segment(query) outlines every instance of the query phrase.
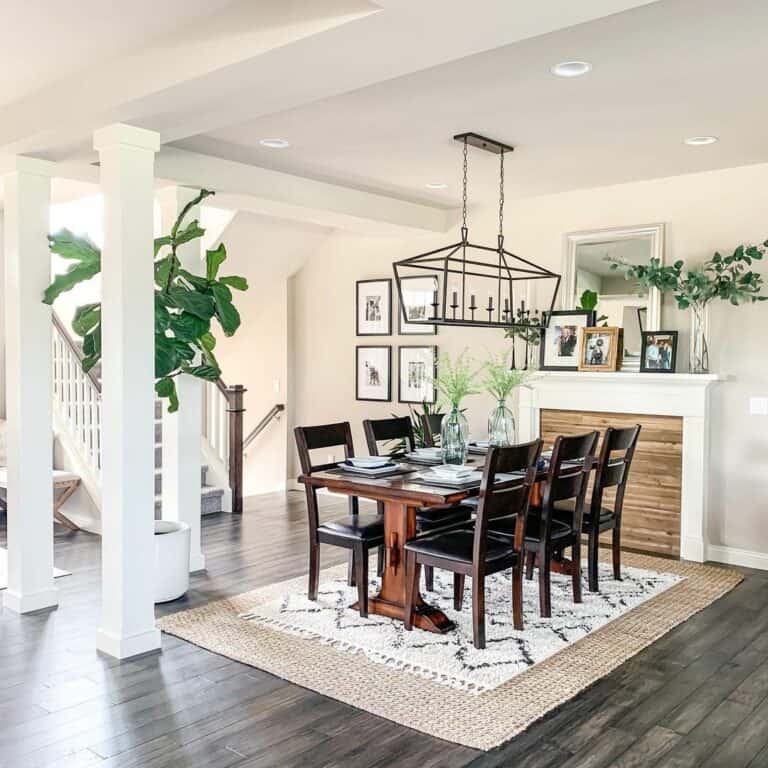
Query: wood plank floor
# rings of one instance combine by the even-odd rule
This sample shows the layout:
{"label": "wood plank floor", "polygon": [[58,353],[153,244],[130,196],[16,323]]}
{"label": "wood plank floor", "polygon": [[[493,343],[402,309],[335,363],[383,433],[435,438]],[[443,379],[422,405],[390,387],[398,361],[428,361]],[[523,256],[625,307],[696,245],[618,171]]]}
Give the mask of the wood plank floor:
{"label": "wood plank floor", "polygon": [[[433,739],[164,635],[164,652],[121,663],[98,656],[93,648],[100,598],[100,538],[84,533],[69,533],[56,527],[56,564],[74,573],[59,580],[59,610],[21,618],[5,610],[0,615],[0,766],[11,768],[147,767],[265,768],[368,767],[379,766],[460,768],[651,767],[762,768],[768,765],[768,573],[746,571],[742,585],[504,747],[485,754]],[[179,610],[306,572],[306,533],[303,497],[297,493],[250,498],[242,519],[221,515],[205,518],[203,538],[208,572],[194,577],[188,598],[158,609],[160,613]],[[343,555],[324,547],[324,566],[343,561]],[[322,513],[330,517],[340,507],[331,500]],[[0,544],[5,544],[5,520],[0,518]],[[461,713],[456,713],[456,727],[461,729]]]}

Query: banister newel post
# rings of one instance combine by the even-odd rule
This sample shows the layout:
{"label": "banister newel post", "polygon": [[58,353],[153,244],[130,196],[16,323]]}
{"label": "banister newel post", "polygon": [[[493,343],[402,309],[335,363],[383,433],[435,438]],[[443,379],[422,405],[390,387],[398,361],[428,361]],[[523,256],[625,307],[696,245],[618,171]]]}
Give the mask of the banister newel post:
{"label": "banister newel post", "polygon": [[247,390],[241,384],[227,388],[227,395],[228,405],[227,410],[229,421],[229,481],[232,497],[232,514],[242,514],[243,510],[243,429],[244,395]]}

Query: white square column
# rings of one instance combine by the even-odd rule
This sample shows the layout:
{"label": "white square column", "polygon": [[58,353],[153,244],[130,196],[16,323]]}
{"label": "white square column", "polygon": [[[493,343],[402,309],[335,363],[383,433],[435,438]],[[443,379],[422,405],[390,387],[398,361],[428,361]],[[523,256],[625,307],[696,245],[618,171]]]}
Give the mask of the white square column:
{"label": "white square column", "polygon": [[[201,457],[203,384],[200,380],[188,375],[180,375],[175,380],[180,405],[176,413],[167,413],[167,402],[163,402],[162,430],[162,519],[188,524],[190,530],[190,572],[205,570],[205,559],[201,547]],[[199,190],[182,187],[171,187],[161,191],[159,196],[163,234],[169,232],[182,208],[199,194]],[[197,239],[178,247],[177,254],[182,266],[191,273],[204,275],[205,271],[201,250],[201,240]],[[200,216],[200,207],[196,204],[186,215],[185,224]]]}
{"label": "white square column", "polygon": [[7,444],[8,482],[8,587],[3,596],[3,605],[19,614],[57,606],[58,600],[53,578],[52,372],[51,367],[52,332],[51,308],[42,302],[43,293],[51,280],[51,260],[48,245],[50,191],[52,164],[31,158],[17,157],[11,160],[9,172],[3,176],[5,213],[4,222]]}
{"label": "white square column", "polygon": [[121,660],[162,647],[154,615],[154,303],[153,246],[154,156],[160,147],[158,133],[117,123],[94,133],[94,148],[99,152],[101,184],[104,200],[104,242],[102,257],[102,614],[97,636],[97,649]]}

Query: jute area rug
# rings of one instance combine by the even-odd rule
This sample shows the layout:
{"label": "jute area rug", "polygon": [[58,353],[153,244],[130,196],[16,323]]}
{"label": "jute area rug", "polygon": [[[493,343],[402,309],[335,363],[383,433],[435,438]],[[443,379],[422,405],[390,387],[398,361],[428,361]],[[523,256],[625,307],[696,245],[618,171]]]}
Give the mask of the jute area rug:
{"label": "jute area rug", "polygon": [[[499,663],[499,651],[489,651],[490,664],[505,671],[491,679],[480,672],[475,686],[471,671],[444,677],[426,674],[424,662],[409,665],[409,651],[398,638],[417,645],[419,634],[431,643],[438,637],[419,632],[400,633],[389,642],[390,654],[366,647],[365,636],[351,632],[341,635],[352,639],[344,643],[321,622],[302,619],[306,577],[259,589],[160,619],[161,630],[227,657],[267,671],[299,685],[435,737],[486,751],[516,736],[541,717],[578,694],[681,623],[735,587],[741,580],[740,574],[729,569],[624,552],[623,563],[634,584],[643,580],[654,585],[640,599],[630,587],[625,612],[605,611],[600,621],[565,636],[559,650],[552,645],[520,669],[517,664]],[[542,632],[542,622],[526,600],[526,641],[533,645]],[[329,585],[326,595],[334,595],[332,587],[343,577],[344,565],[321,572],[321,584]],[[572,618],[562,607],[559,620],[557,607],[566,597],[553,599],[554,636]],[[482,670],[482,652],[471,649],[471,631],[464,639],[447,643],[465,643],[467,658],[481,660],[470,665]],[[360,622],[353,611],[339,611],[332,624],[341,620],[357,627]],[[290,605],[294,599],[297,617],[289,619],[275,604]],[[445,608],[440,596],[430,592],[426,599]],[[612,591],[614,607],[624,599],[619,592]],[[466,599],[462,614],[470,615],[470,602]],[[526,581],[524,591],[530,593],[534,583]],[[583,624],[584,612],[572,614]],[[487,604],[489,630],[493,615]],[[603,579],[606,594],[611,590],[607,579]],[[371,617],[373,628],[383,618]],[[392,629],[379,627],[384,634]]]}

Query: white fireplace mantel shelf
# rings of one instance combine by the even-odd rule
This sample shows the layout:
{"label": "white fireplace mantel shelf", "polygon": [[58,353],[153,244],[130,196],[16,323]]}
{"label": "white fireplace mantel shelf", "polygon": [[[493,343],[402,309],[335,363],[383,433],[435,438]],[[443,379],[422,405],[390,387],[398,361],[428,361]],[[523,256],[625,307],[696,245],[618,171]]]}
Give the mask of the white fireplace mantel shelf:
{"label": "white fireplace mantel shelf", "polygon": [[681,558],[701,562],[706,558],[707,544],[706,537],[707,525],[709,441],[709,393],[712,386],[726,377],[716,374],[599,373],[570,372],[542,372],[519,391],[520,439],[525,440],[535,439],[540,433],[540,412],[544,409],[682,417],[683,426],[681,510]]}

